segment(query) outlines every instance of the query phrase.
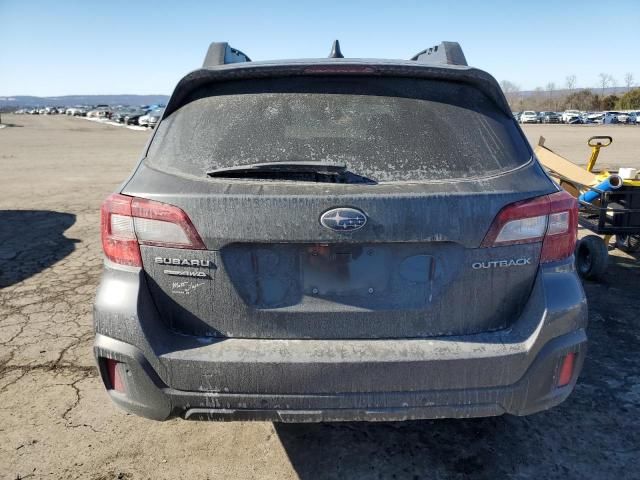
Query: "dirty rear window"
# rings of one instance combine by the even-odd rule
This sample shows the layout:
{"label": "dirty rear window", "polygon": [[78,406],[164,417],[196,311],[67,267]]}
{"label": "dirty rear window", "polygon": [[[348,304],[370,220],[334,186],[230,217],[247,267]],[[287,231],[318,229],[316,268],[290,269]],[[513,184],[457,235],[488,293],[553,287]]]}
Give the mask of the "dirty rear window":
{"label": "dirty rear window", "polygon": [[510,170],[528,161],[531,156],[527,144],[511,117],[505,114],[482,92],[467,84],[407,78],[331,77],[299,77],[284,79],[246,80],[214,84],[194,92],[185,105],[173,112],[161,123],[149,148],[146,161],[155,168],[170,172],[204,177],[208,170],[257,163],[287,161],[346,162],[350,171],[377,182],[431,180],[482,177]]}

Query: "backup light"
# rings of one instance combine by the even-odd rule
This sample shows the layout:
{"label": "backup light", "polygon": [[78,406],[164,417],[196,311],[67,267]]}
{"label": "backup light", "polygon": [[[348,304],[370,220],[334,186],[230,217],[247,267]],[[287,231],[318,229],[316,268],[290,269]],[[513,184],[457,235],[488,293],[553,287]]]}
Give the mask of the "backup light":
{"label": "backup light", "polygon": [[543,237],[547,228],[547,216],[545,215],[510,221],[503,226],[495,241],[497,243],[512,242],[534,238],[539,238]]}
{"label": "backup light", "polygon": [[569,225],[569,212],[565,211],[565,212],[550,214],[548,218],[549,222],[547,230],[547,235],[552,235],[559,234],[567,232]]}
{"label": "backup light", "polygon": [[169,222],[144,218],[134,218],[133,221],[135,232],[139,242],[158,244],[167,243],[175,245],[190,245],[190,241],[183,229],[178,225]]}

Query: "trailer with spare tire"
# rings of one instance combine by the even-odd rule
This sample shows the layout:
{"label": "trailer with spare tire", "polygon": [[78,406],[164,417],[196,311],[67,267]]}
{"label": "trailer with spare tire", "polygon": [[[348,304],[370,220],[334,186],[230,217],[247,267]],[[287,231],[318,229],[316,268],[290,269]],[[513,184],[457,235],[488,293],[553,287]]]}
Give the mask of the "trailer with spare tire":
{"label": "trailer with spare tire", "polygon": [[[539,160],[561,187],[577,198],[579,203],[578,225],[594,233],[584,237],[577,241],[575,252],[576,268],[581,277],[591,280],[602,280],[607,267],[610,248],[616,248],[630,254],[640,252],[640,182],[637,169],[629,168],[622,168],[616,171],[610,170],[595,171],[594,168],[600,149],[609,146],[613,140],[610,136],[597,136],[589,138],[587,144],[593,150],[585,169],[562,157],[545,146],[545,139],[541,137],[535,151]],[[616,241],[610,243],[614,236]]]}

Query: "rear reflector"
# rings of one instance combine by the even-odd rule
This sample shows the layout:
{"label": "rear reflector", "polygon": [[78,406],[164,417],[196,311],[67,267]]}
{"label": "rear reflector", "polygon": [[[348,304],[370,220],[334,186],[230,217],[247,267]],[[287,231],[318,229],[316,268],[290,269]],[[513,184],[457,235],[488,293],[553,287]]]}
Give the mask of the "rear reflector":
{"label": "rear reflector", "polygon": [[572,352],[566,355],[563,360],[560,369],[557,383],[557,387],[562,387],[568,385],[572,379],[575,362],[576,353]]}
{"label": "rear reflector", "polygon": [[120,370],[121,369],[117,367],[122,364],[112,359],[105,359],[106,367],[109,383],[109,388],[124,394],[125,390],[124,383],[122,379]]}
{"label": "rear reflector", "polygon": [[553,194],[542,196],[508,205],[501,210],[494,221],[482,243],[482,247],[488,247],[538,242],[543,242],[540,262],[549,262],[569,257],[573,253],[577,235],[577,201],[564,190]]}
{"label": "rear reflector", "polygon": [[102,241],[104,253],[109,260],[123,265],[138,266],[142,265],[139,245],[150,245],[174,248],[205,249],[205,246],[186,213],[177,207],[154,201],[130,197],[118,194],[113,194],[106,199],[102,206],[101,213]]}

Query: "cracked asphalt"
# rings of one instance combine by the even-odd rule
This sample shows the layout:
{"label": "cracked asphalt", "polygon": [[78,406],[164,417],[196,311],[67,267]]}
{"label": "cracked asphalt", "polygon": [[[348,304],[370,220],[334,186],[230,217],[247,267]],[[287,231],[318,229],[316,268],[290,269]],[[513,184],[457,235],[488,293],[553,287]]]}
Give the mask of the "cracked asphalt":
{"label": "cracked asphalt", "polygon": [[[640,354],[640,261],[615,251],[604,283],[585,283],[590,305],[589,353],[575,393],[561,406],[534,416],[371,424],[276,425],[269,423],[199,423],[176,420],[159,423],[125,414],[111,404],[98,377],[92,354],[92,302],[102,263],[99,234],[99,203],[130,173],[149,134],[95,123],[76,118],[3,115],[3,122],[14,125],[0,130],[0,423],[0,478],[38,478],[91,479],[255,478],[273,479],[358,478],[514,479],[585,478],[612,479],[640,478]],[[620,155],[637,158],[640,151],[640,129],[608,127],[616,140]],[[567,126],[549,125],[526,129],[529,137],[545,134],[549,147]],[[562,154],[585,160],[588,152],[582,144],[591,130],[574,145],[564,142]]]}

